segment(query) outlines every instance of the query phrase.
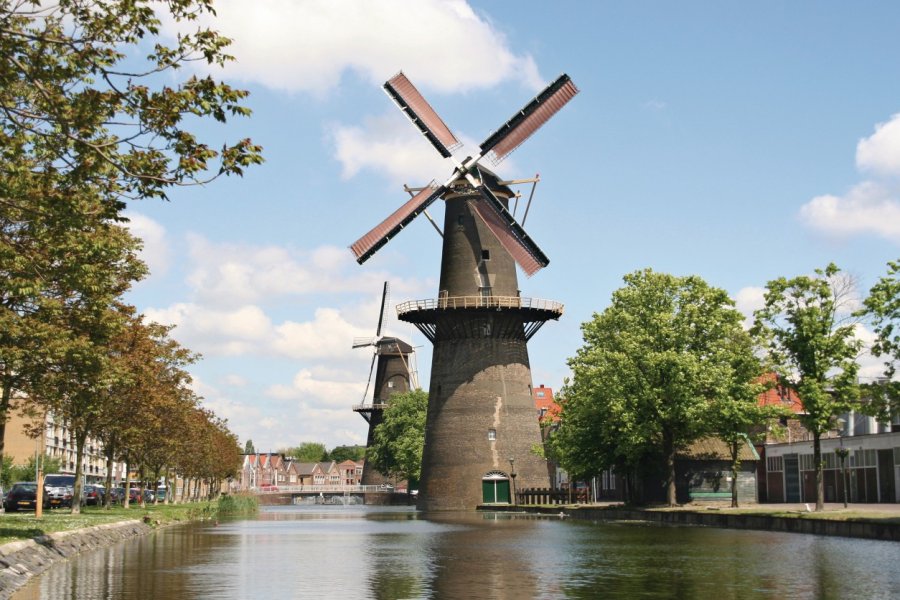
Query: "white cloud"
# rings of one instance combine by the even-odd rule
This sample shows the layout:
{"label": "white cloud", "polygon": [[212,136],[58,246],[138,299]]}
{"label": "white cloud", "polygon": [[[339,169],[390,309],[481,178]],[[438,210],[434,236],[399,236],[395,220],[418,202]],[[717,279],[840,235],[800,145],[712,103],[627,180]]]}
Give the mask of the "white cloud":
{"label": "white cloud", "polygon": [[168,269],[170,258],[170,245],[167,239],[165,228],[154,220],[142,214],[128,211],[126,215],[129,220],[127,226],[131,233],[143,241],[143,247],[140,253],[140,257],[148,266],[153,275],[163,275]]}
{"label": "white cloud", "polygon": [[346,356],[352,340],[356,337],[371,335],[370,330],[354,326],[347,321],[336,308],[318,308],[312,321],[300,323],[288,321],[276,328],[272,348],[280,354],[293,358],[336,357]]}
{"label": "white cloud", "polygon": [[246,305],[230,310],[219,310],[192,303],[178,303],[162,309],[148,308],[144,314],[152,321],[176,326],[173,336],[186,346],[205,355],[236,356],[256,351],[272,338],[273,332],[272,322],[258,306]]}
{"label": "white cloud", "polygon": [[[504,35],[462,0],[391,0],[380,2],[365,0],[269,0],[254,2],[239,0],[218,0],[216,4],[216,19],[205,16],[202,21],[234,40],[228,52],[238,58],[225,68],[229,77],[262,84],[273,89],[323,94],[338,86],[343,75],[349,71],[379,85],[402,68],[419,85],[443,92],[451,92],[488,87],[505,80],[515,80],[534,89],[540,88],[541,78],[531,55],[516,55],[509,49]],[[171,33],[176,29],[170,22],[166,26]]]}
{"label": "white cloud", "polygon": [[365,387],[364,375],[354,374],[353,379],[336,379],[334,374],[330,375],[326,372],[318,374],[309,369],[301,369],[294,377],[290,385],[281,384],[270,386],[266,392],[270,397],[282,400],[299,400],[312,407],[320,409],[338,408],[343,407],[348,410],[352,405],[361,403]]}
{"label": "white cloud", "polygon": [[452,172],[452,164],[440,156],[410,123],[406,123],[402,115],[393,114],[367,118],[362,126],[349,126],[337,125],[332,128],[331,135],[335,148],[335,156],[342,166],[342,177],[347,180],[365,169],[382,174],[393,184],[398,186],[404,182],[412,186],[426,185],[432,178],[440,180]]}
{"label": "white cloud", "polygon": [[303,296],[324,292],[332,294],[378,289],[384,275],[357,269],[350,252],[345,248],[321,247],[311,251],[292,251],[285,247],[242,244],[215,244],[198,235],[191,235],[188,239],[190,264],[188,282],[200,302],[211,305],[228,306],[262,302],[274,298],[289,296]]}
{"label": "white cloud", "polygon": [[896,179],[900,174],[900,113],[892,116],[889,122],[876,124],[874,135],[859,141],[856,154],[857,169],[870,173],[874,177],[859,182],[843,195],[824,194],[813,198],[800,208],[799,217],[806,225],[829,235],[844,236],[874,234],[900,244],[900,191]]}
{"label": "white cloud", "polygon": [[829,234],[843,236],[873,233],[890,240],[900,243],[900,196],[897,191],[875,182],[866,181],[854,186],[845,196],[823,195],[814,198],[800,208],[800,217],[807,225]]}
{"label": "white cloud", "polygon": [[248,383],[246,378],[236,374],[229,374],[224,377],[222,381],[226,385],[233,387],[245,387]]}
{"label": "white cloud", "polygon": [[857,145],[856,162],[857,166],[860,170],[873,172],[880,175],[893,176],[900,176],[900,113],[892,116],[888,122],[876,124],[875,133],[869,137],[861,139]]}
{"label": "white cloud", "polygon": [[765,288],[751,286],[740,289],[734,297],[736,305],[736,309],[745,315],[745,327],[749,328],[752,324],[754,319],[753,315],[754,311],[763,308],[765,303],[764,296],[765,292]]}

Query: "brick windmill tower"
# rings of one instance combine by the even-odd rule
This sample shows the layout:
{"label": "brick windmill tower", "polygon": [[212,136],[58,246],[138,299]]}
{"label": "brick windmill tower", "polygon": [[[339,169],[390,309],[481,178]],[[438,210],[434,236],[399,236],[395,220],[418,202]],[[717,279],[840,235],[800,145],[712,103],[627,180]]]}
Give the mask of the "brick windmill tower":
{"label": "brick windmill tower", "polygon": [[[392,395],[409,391],[414,383],[410,360],[413,349],[408,343],[395,337],[381,336],[382,329],[385,319],[389,287],[385,281],[382,296],[378,322],[375,336],[370,338],[355,338],[352,345],[354,349],[366,347],[373,348],[372,360],[362,403],[352,408],[368,422],[367,449],[373,445],[375,428],[383,421],[383,415]],[[390,481],[385,475],[378,472],[367,459],[364,464],[361,480],[361,485],[379,485]],[[367,401],[370,386],[374,372],[374,388],[371,402]]]}
{"label": "brick windmill tower", "polygon": [[426,510],[471,510],[480,504],[513,503],[516,489],[550,486],[545,461],[532,453],[532,447],[542,441],[531,391],[532,381],[526,343],[547,320],[560,318],[563,308],[559,303],[522,297],[517,282],[516,263],[529,277],[550,262],[509,211],[509,200],[515,196],[508,184],[478,163],[487,156],[496,164],[514,150],[568,102],[579,91],[566,74],[557,79],[481,144],[479,155],[458,161],[451,152],[460,142],[402,72],[385,83],[386,92],[444,158],[451,159],[456,167],[443,185],[432,182],[350,247],[360,265],[438,199],[445,201],[440,287],[437,298],[408,302],[398,306],[399,319],[413,323],[434,345],[418,508]]}

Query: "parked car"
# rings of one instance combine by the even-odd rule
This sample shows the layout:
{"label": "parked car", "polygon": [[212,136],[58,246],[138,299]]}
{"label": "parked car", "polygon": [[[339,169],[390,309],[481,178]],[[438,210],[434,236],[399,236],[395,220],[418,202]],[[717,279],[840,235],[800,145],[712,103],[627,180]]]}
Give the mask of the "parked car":
{"label": "parked car", "polygon": [[66,474],[50,474],[45,476],[44,481],[44,486],[48,507],[58,507],[71,506],[74,492],[75,476]]}
{"label": "parked car", "polygon": [[135,503],[139,502],[141,496],[141,492],[139,488],[129,488],[128,495],[129,503]]}
{"label": "parked car", "polygon": [[82,498],[85,505],[93,505],[98,506],[103,504],[105,493],[105,488],[102,486],[90,484],[84,486]]}
{"label": "parked car", "polygon": [[144,504],[152,504],[156,496],[155,492],[153,490],[145,489],[144,492]]}
{"label": "parked car", "polygon": [[124,500],[126,492],[124,487],[115,487],[110,490],[110,502],[114,504],[121,504]]}
{"label": "parked car", "polygon": [[4,500],[4,507],[7,512],[13,512],[22,509],[35,510],[37,505],[37,482],[20,482],[14,484]]}

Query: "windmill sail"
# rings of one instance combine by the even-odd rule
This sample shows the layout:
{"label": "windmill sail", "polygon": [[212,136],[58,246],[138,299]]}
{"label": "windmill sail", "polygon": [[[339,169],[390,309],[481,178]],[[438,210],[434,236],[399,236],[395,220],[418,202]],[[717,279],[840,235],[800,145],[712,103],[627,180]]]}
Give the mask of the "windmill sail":
{"label": "windmill sail", "polygon": [[449,158],[452,150],[460,146],[459,141],[436,112],[404,74],[400,72],[384,84],[384,89],[400,108],[433,145],[444,158]]}
{"label": "windmill sail", "polygon": [[480,147],[482,156],[490,152],[492,161],[495,165],[501,161],[536,131],[578,93],[578,90],[567,74],[563,74],[508,121],[485,140]]}
{"label": "windmill sail", "polygon": [[445,192],[447,187],[437,186],[433,180],[428,186],[418,193],[378,225],[351,245],[351,250],[356,257],[360,265],[369,258]]}
{"label": "windmill sail", "polygon": [[549,259],[511,215],[497,197],[485,186],[481,186],[480,190],[484,200],[474,201],[470,205],[474,211],[497,238],[500,243],[520,266],[528,277],[549,264]]}

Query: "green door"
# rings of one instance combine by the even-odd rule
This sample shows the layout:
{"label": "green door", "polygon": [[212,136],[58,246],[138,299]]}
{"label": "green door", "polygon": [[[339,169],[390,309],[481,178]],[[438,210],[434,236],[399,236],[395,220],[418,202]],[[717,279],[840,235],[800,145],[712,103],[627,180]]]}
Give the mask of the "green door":
{"label": "green door", "polygon": [[482,480],[483,504],[510,503],[510,485],[508,479],[492,478],[486,478]]}

